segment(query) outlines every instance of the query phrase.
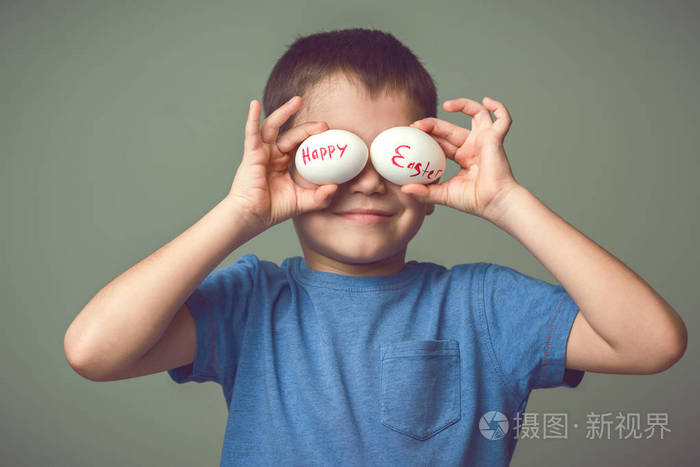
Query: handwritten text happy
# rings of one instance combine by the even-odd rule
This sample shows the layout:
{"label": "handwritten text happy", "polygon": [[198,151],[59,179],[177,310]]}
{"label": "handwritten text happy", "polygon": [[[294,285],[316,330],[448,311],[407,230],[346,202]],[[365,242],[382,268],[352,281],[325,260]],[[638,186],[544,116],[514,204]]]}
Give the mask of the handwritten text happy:
{"label": "handwritten text happy", "polygon": [[332,145],[324,146],[314,149],[311,151],[309,147],[302,148],[302,159],[305,166],[308,161],[315,160],[319,160],[332,159],[334,152],[339,151],[338,158],[342,158],[343,155],[348,146],[348,143],[343,146],[336,144]]}

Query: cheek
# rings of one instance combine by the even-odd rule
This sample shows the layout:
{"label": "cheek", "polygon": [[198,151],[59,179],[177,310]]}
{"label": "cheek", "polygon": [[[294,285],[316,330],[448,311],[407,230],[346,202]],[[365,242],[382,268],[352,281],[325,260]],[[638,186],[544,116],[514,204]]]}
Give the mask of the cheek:
{"label": "cheek", "polygon": [[426,212],[427,207],[427,203],[422,203],[416,200],[410,195],[401,192],[399,188],[396,192],[397,197],[405,208],[406,210],[411,212],[415,216],[424,216]]}
{"label": "cheek", "polygon": [[294,222],[298,231],[307,238],[319,238],[328,233],[328,221],[321,215],[314,212],[310,212],[301,215],[294,218]]}

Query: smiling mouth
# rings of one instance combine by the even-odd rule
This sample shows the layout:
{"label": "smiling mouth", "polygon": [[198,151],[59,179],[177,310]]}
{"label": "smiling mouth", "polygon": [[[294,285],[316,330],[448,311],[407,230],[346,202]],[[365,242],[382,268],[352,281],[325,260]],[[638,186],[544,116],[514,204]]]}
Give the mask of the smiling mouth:
{"label": "smiling mouth", "polygon": [[388,221],[394,214],[380,214],[370,213],[350,212],[348,213],[334,213],[339,217],[352,222],[366,224],[379,223]]}

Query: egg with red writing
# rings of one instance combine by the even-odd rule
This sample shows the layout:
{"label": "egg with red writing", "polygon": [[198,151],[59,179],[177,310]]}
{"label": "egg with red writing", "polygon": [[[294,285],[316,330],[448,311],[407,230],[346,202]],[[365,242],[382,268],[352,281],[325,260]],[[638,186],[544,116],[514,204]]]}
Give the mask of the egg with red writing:
{"label": "egg with red writing", "polygon": [[387,129],[377,135],[370,145],[370,159],[377,172],[383,177],[393,183],[400,185],[411,183],[430,184],[439,178],[444,172],[446,164],[446,157],[440,145],[431,136],[419,129],[407,126],[400,126]]}
{"label": "egg with red writing", "polygon": [[317,184],[335,183],[340,184],[352,179],[362,171],[368,160],[368,147],[360,137],[349,131],[338,129],[330,129],[311,136],[304,140],[297,150],[295,156],[295,166],[297,171],[302,177],[311,182]]}

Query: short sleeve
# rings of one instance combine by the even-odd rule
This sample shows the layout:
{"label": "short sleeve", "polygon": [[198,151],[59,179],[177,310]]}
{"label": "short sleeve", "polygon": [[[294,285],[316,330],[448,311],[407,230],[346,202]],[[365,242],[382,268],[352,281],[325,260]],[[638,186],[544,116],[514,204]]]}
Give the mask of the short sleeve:
{"label": "short sleeve", "polygon": [[567,341],[578,307],[563,287],[525,275],[511,268],[489,263],[484,272],[483,289],[483,310],[488,334],[498,364],[502,371],[504,380],[518,396],[526,396],[532,389],[565,386],[573,388],[579,385],[584,375],[584,371],[565,368]]}
{"label": "short sleeve", "polygon": [[213,381],[222,385],[225,395],[228,388],[232,388],[232,371],[239,353],[240,334],[244,328],[251,294],[259,263],[257,256],[251,254],[239,258],[235,263],[214,270],[206,277],[185,302],[189,308],[196,327],[196,347],[194,361],[189,364],[168,370],[168,374],[176,383]]}

